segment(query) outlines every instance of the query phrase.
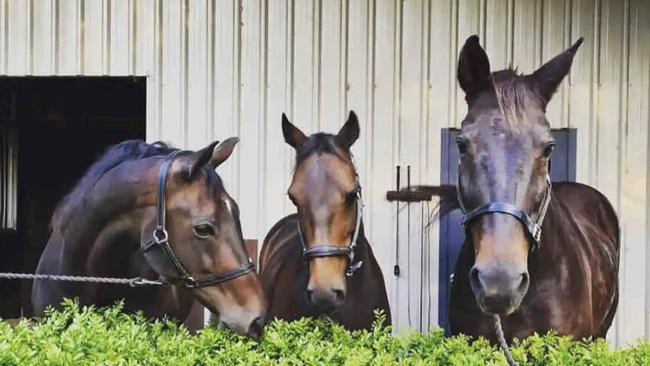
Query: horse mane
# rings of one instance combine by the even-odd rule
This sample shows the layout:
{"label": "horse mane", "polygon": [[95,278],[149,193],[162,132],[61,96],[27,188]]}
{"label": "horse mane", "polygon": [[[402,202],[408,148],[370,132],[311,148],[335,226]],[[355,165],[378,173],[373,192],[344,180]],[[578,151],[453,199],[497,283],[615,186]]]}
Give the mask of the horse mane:
{"label": "horse mane", "polygon": [[522,117],[527,106],[527,101],[532,98],[536,99],[540,98],[533,90],[530,86],[528,78],[524,75],[520,74],[516,69],[507,69],[492,73],[492,83],[498,104],[508,123],[512,130],[516,130],[516,124],[520,121],[524,120]]}
{"label": "horse mane", "polygon": [[115,145],[110,146],[90,167],[71,191],[60,202],[57,206],[53,214],[50,226],[52,230],[61,230],[65,224],[71,217],[76,208],[80,207],[97,182],[101,179],[104,174],[124,162],[156,156],[166,155],[178,149],[176,149],[163,142],[157,142],[149,144],[141,140],[127,140]]}
{"label": "horse mane", "polygon": [[334,135],[325,133],[316,133],[308,137],[308,138],[299,148],[296,155],[296,166],[298,165],[308,157],[315,153],[320,155],[326,153],[333,154],[345,161],[352,162],[352,155],[350,151],[339,144]]}

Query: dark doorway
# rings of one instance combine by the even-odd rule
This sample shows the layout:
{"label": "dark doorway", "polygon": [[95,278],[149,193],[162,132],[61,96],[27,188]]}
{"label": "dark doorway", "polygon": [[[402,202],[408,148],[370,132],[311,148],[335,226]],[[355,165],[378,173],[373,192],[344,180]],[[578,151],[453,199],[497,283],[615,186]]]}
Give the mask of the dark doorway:
{"label": "dark doorway", "polygon": [[[0,270],[33,273],[49,235],[49,221],[56,205],[73,186],[91,164],[108,146],[127,139],[145,139],[146,78],[122,77],[82,77],[76,78],[44,77],[40,78],[0,78],[0,131],[14,134],[16,158],[17,191],[14,198],[17,203],[15,227],[3,229],[0,238],[0,249],[5,260],[0,263]],[[14,282],[0,281],[0,317],[7,318],[31,315],[31,281]]]}
{"label": "dark doorway", "polygon": [[[461,224],[462,214],[459,209],[455,209],[440,217],[439,295],[438,301],[439,307],[439,326],[445,329],[449,335],[448,317],[448,301],[450,281],[450,277],[454,272],[457,259],[464,240],[464,234]],[[553,129],[552,133],[556,143],[550,162],[551,166],[551,180],[555,182],[562,181],[576,181],[576,145],[577,129]],[[459,129],[443,129],[441,142],[441,184],[456,184],[458,165],[458,149],[455,142],[459,133]],[[441,212],[447,212],[445,208],[441,207]]]}

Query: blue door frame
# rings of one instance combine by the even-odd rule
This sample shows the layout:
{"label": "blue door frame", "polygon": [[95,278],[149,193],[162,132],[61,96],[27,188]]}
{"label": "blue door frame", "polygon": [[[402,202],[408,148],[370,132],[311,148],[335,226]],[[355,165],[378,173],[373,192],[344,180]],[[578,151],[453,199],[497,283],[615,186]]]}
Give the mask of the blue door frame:
{"label": "blue door frame", "polygon": [[[439,276],[439,325],[449,333],[448,314],[449,279],[455,268],[456,261],[464,240],[464,233],[461,227],[461,213],[458,208],[440,217]],[[575,181],[576,173],[576,142],[577,130],[566,128],[551,130],[556,143],[551,158],[551,181]],[[459,133],[459,129],[442,129],[441,158],[441,184],[456,184],[456,179],[458,164],[458,151],[455,140]],[[446,211],[442,206],[440,212]]]}

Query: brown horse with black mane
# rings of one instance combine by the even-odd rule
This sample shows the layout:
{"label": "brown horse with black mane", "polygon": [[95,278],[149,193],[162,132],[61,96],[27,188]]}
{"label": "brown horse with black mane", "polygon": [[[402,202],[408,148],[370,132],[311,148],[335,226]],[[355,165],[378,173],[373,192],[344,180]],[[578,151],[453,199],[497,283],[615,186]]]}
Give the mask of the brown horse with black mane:
{"label": "brown horse with black mane", "polygon": [[349,329],[369,329],[374,319],[373,310],[383,310],[390,325],[390,311],[383,276],[363,231],[361,190],[349,148],[359,137],[359,127],[356,115],[352,111],[348,120],[337,135],[317,133],[307,137],[283,115],[282,125],[285,141],[296,149],[296,165],[292,182],[288,192],[289,197],[296,206],[298,213],[283,218],[271,229],[265,238],[259,261],[261,279],[270,303],[269,317],[292,320],[305,316],[327,315]]}
{"label": "brown horse with black mane", "polygon": [[267,302],[254,268],[244,248],[237,205],[226,191],[215,169],[230,156],[239,139],[231,138],[219,144],[213,143],[198,152],[180,151],[161,143],[147,144],[142,141],[126,141],[112,147],[92,166],[73,190],[60,204],[53,215],[51,235],[37,268],[37,273],[44,274],[110,277],[139,277],[153,279],[159,277],[173,286],[136,287],[90,283],[35,281],[31,298],[38,316],[49,306],[59,306],[63,298],[79,298],[82,303],[108,307],[123,298],[126,311],[142,311],[149,317],[169,317],[182,320],[188,316],[194,298],[213,312],[221,323],[239,333],[255,337],[260,336],[265,321]]}
{"label": "brown horse with black mane", "polygon": [[544,332],[553,329],[561,334],[576,337],[605,337],[617,309],[618,295],[619,230],[616,214],[607,199],[595,189],[576,183],[551,184],[549,176],[549,159],[554,144],[545,112],[547,103],[569,70],[582,39],[530,75],[519,75],[510,69],[491,73],[488,58],[475,35],[466,41],[461,52],[458,67],[458,80],[466,95],[468,110],[457,142],[460,154],[457,190],[452,195],[464,213],[466,238],[457,263],[452,286],[449,308],[451,332],[486,337],[494,341],[493,314],[500,315],[506,340],[525,338],[535,332]]}

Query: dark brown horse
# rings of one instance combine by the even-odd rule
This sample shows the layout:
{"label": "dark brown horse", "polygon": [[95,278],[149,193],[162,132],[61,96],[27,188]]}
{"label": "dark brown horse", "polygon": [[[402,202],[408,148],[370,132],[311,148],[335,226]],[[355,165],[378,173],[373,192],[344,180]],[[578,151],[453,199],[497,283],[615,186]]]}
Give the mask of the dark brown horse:
{"label": "dark brown horse", "polygon": [[390,325],[390,311],[383,276],[364,233],[362,219],[361,189],[353,163],[350,148],[359,136],[359,127],[356,115],[352,111],[348,120],[337,135],[318,133],[307,137],[283,115],[282,125],[285,141],[296,149],[296,166],[288,195],[297,208],[298,213],[283,218],[270,230],[265,239],[260,257],[260,276],[270,303],[269,317],[291,320],[306,316],[326,315],[350,329],[370,328],[374,319],[373,310],[383,310]]}
{"label": "dark brown horse", "polygon": [[51,236],[39,262],[37,273],[91,276],[163,278],[174,286],[137,287],[69,282],[35,281],[32,296],[35,313],[40,316],[47,306],[58,306],[63,298],[79,298],[82,303],[108,306],[123,298],[127,312],[141,310],[149,317],[169,317],[182,320],[188,316],[192,302],[196,299],[217,315],[218,321],[240,333],[259,337],[265,320],[267,304],[261,285],[244,248],[237,204],[227,193],[215,169],[230,156],[238,140],[232,137],[220,144],[214,143],[197,152],[179,151],[161,143],[147,144],[141,141],[126,141],[112,147],[92,166],[74,189],[60,204],[53,215]]}
{"label": "dark brown horse", "polygon": [[449,312],[452,332],[485,337],[495,340],[492,314],[500,314],[507,341],[524,338],[535,332],[544,332],[553,329],[561,334],[576,337],[605,337],[616,310],[618,298],[619,229],[616,214],[607,199],[595,189],[575,183],[550,184],[549,161],[553,145],[550,125],[544,115],[547,103],[569,70],[582,39],[530,75],[520,75],[510,69],[491,73],[488,58],[475,35],[466,41],[461,52],[458,67],[458,80],[466,95],[468,110],[457,142],[460,154],[458,185],[458,204],[463,209],[466,238],[457,263],[452,286]]}

